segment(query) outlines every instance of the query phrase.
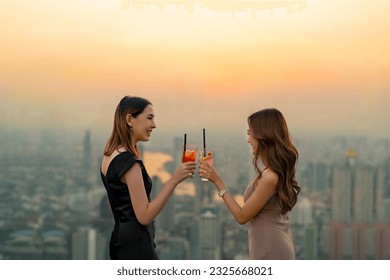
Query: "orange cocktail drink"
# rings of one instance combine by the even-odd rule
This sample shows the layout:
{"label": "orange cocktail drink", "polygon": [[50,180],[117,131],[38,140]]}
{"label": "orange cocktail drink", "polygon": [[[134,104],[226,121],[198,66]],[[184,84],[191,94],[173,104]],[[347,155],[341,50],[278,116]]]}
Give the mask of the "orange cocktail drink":
{"label": "orange cocktail drink", "polygon": [[[212,166],[213,166],[214,162],[214,152],[210,150],[206,150],[208,151],[199,151],[200,161],[205,162],[209,165]],[[210,181],[206,178],[201,178],[202,181]]]}
{"label": "orange cocktail drink", "polygon": [[195,162],[197,157],[198,146],[194,145],[186,145],[186,149],[187,150],[183,151],[182,158],[182,162]]}
{"label": "orange cocktail drink", "polygon": [[195,151],[189,150],[185,150],[187,151],[184,151],[182,158],[182,162],[192,162],[190,161],[195,162],[196,160],[197,152]]}

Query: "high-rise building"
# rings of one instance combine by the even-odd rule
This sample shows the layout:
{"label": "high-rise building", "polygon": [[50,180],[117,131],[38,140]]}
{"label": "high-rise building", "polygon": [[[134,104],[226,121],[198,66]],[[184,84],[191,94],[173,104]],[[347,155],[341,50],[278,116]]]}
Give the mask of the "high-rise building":
{"label": "high-rise building", "polygon": [[106,258],[105,251],[106,250],[107,238],[100,233],[94,228],[82,228],[72,234],[71,241],[71,259],[76,260],[100,260]]}
{"label": "high-rise building", "polygon": [[375,204],[377,196],[377,186],[375,178],[376,174],[375,169],[370,166],[357,161],[357,154],[355,150],[351,150],[346,153],[346,162],[339,164],[334,164],[331,168],[331,220],[328,225],[329,259],[371,259],[375,258],[375,249],[377,241],[375,238],[375,224],[377,216]]}
{"label": "high-rise building", "polygon": [[83,140],[83,160],[82,158],[83,169],[88,172],[90,172],[92,167],[92,153],[91,134],[89,129],[85,131],[85,134]]}
{"label": "high-rise building", "polygon": [[196,233],[193,237],[193,242],[198,246],[193,246],[197,256],[200,259],[221,259],[221,241],[222,237],[221,230],[221,223],[219,210],[216,206],[214,201],[215,187],[209,182],[200,180],[199,176],[197,176],[193,179],[196,185],[196,194],[194,208],[195,213],[198,213]]}
{"label": "high-rise building", "polygon": [[296,253],[296,257],[299,259],[311,260],[312,259],[317,259],[318,255],[318,228],[313,220],[313,212],[311,204],[308,198],[303,196],[299,199],[297,203],[294,207],[291,214],[291,228],[292,228],[295,245]]}
{"label": "high-rise building", "polygon": [[196,185],[196,198],[197,202],[195,207],[198,209],[206,207],[215,207],[214,198],[215,191],[215,187],[209,182],[207,181],[203,181],[198,178],[195,179]]}
{"label": "high-rise building", "polygon": [[323,162],[313,163],[315,162],[309,162],[306,167],[306,168],[303,173],[305,184],[303,185],[307,186],[307,187],[309,191],[320,192],[325,191],[329,189],[330,181],[330,170],[329,165]]}
{"label": "high-rise building", "polygon": [[375,204],[375,212],[377,216],[377,220],[375,228],[376,247],[375,254],[375,258],[381,260],[390,259],[390,157],[385,160],[385,162],[377,169],[376,180],[376,184],[377,188]]}
{"label": "high-rise building", "polygon": [[387,157],[382,167],[383,173],[384,178],[382,179],[384,180],[383,185],[383,198],[385,202],[385,206],[384,204],[385,210],[385,220],[390,223],[390,157]]}
{"label": "high-rise building", "polygon": [[184,149],[184,146],[183,139],[179,138],[180,137],[176,137],[174,138],[173,149],[173,161],[175,164],[181,162],[182,158],[182,153]]}
{"label": "high-rise building", "polygon": [[221,225],[219,215],[211,210],[212,209],[208,209],[200,215],[199,219],[200,245],[199,243],[200,249],[200,259],[211,260],[217,260],[221,258]]}
{"label": "high-rise building", "polygon": [[[175,194],[173,193],[168,200],[166,204],[156,218],[156,225],[158,226],[159,230],[164,230],[171,231],[175,229],[174,225],[175,205]],[[163,182],[161,180],[158,176],[153,176],[152,180],[153,184],[152,192],[151,196],[152,200],[161,190],[163,186]]]}

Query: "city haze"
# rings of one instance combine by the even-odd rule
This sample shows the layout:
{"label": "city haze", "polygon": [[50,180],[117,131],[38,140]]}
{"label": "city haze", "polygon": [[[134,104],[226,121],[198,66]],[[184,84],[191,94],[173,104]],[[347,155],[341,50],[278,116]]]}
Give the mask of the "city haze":
{"label": "city haze", "polygon": [[[264,107],[277,107],[285,116],[299,154],[296,177],[303,190],[291,216],[298,259],[390,259],[390,190],[390,133],[385,122],[390,119],[389,38],[390,22],[388,1],[319,0],[189,1],[75,1],[21,0],[16,2],[3,1],[0,6],[0,157],[0,259],[108,259],[107,246],[113,222],[99,170],[104,144],[111,131],[115,107],[124,94],[144,97],[153,102],[157,125],[149,142],[140,144],[145,165],[153,181],[153,190],[158,191],[180,161],[184,132],[188,142],[202,145],[202,128],[206,128],[207,145],[216,151],[215,165],[240,203],[246,186],[255,175],[246,133],[248,115]],[[247,259],[247,243],[234,240],[247,240],[246,227],[237,224],[212,187],[196,177],[178,186],[162,213],[157,218],[157,246],[160,259]]]}
{"label": "city haze", "polygon": [[0,125],[2,129],[31,128],[52,126],[82,131],[87,128],[107,134],[111,127],[113,111],[120,98],[125,95],[138,95],[150,99],[155,106],[158,133],[182,134],[185,130],[206,127],[211,130],[239,133],[246,130],[246,118],[250,113],[265,107],[278,107],[287,117],[293,134],[334,135],[344,134],[382,136],[389,136],[389,132],[383,129],[383,120],[389,119],[390,87],[388,72],[390,63],[388,31],[390,27],[390,19],[387,14],[390,5],[386,0],[378,2],[345,0],[284,1],[276,6],[277,1],[236,1],[236,6],[220,2],[180,1],[175,5],[166,1],[145,1],[144,5],[136,1],[94,1],[54,3],[46,0],[7,2],[1,4],[0,26],[2,50],[0,57],[2,68],[0,79]]}

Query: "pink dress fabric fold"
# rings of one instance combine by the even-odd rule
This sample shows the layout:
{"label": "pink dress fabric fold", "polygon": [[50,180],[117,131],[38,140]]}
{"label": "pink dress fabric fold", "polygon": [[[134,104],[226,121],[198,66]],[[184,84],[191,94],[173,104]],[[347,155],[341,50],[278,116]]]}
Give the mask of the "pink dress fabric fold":
{"label": "pink dress fabric fold", "polygon": [[[248,227],[248,234],[249,256],[250,259],[263,260],[290,260],[295,259],[295,249],[292,235],[290,227],[290,223],[288,213],[282,215],[280,206],[276,196],[272,196],[264,206],[262,210],[251,220],[247,223]],[[245,203],[255,190],[252,182],[248,186],[244,194],[244,201]]]}

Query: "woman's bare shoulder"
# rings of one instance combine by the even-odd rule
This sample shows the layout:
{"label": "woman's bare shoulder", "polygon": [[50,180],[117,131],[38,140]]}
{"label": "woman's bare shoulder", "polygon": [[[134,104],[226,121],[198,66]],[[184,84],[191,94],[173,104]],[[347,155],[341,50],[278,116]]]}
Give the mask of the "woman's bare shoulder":
{"label": "woman's bare shoulder", "polygon": [[267,168],[262,171],[262,175],[260,181],[262,181],[264,183],[272,185],[276,185],[279,179],[279,177],[277,173],[272,170],[268,168]]}

